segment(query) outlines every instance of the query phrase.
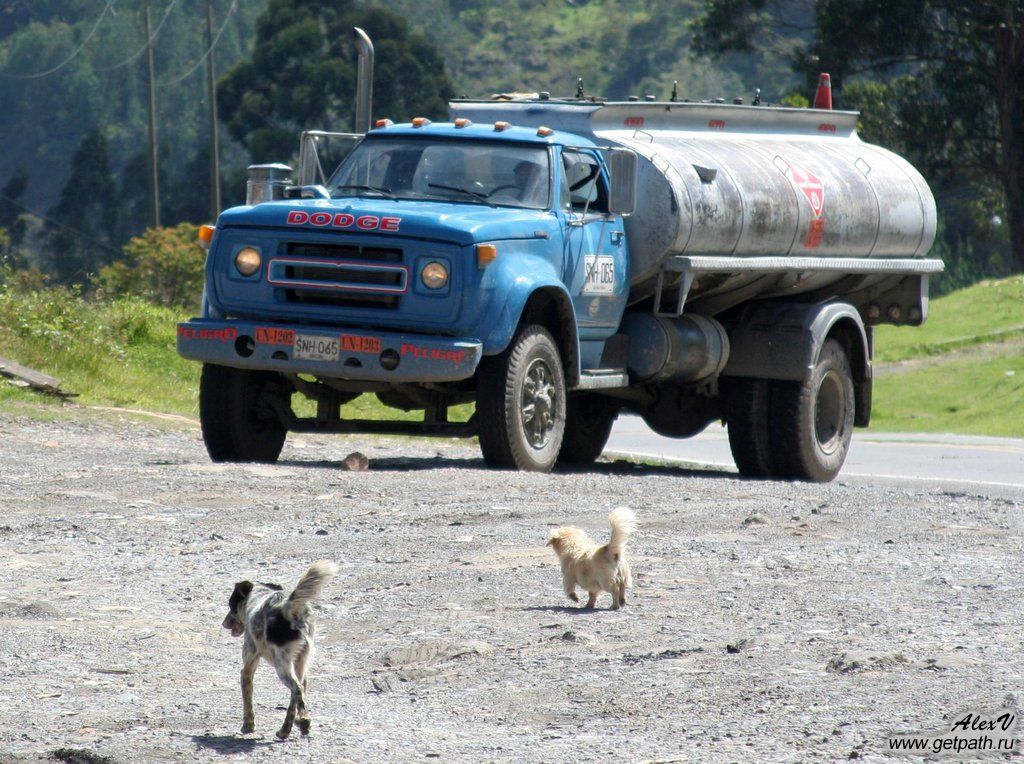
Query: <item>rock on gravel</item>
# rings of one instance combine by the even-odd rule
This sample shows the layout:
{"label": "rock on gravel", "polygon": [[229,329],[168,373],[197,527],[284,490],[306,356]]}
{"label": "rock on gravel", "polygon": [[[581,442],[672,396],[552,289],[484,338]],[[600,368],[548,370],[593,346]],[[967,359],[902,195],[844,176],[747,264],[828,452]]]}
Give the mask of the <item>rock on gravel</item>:
{"label": "rock on gravel", "polygon": [[[889,733],[934,728],[955,708],[996,705],[1021,687],[1024,608],[1020,503],[911,487],[742,481],[727,473],[603,463],[585,471],[543,475],[485,470],[472,443],[292,435],[277,465],[210,464],[196,429],[85,415],[47,423],[0,415],[0,761],[36,761],[64,748],[115,762],[248,761],[735,761],[882,760]],[[268,666],[255,674],[256,734],[241,736],[240,644],[220,627],[232,584],[244,578],[292,586],[313,560],[337,561],[340,571],[317,605],[317,650],[310,676],[311,736],[275,741],[288,695]],[[556,557],[543,545],[550,528],[569,523],[605,539],[610,508],[632,506],[641,524],[627,546],[636,584],[626,609],[611,611],[605,594],[594,611],[580,610],[564,598]],[[344,470],[345,458],[358,450],[371,469]]]}

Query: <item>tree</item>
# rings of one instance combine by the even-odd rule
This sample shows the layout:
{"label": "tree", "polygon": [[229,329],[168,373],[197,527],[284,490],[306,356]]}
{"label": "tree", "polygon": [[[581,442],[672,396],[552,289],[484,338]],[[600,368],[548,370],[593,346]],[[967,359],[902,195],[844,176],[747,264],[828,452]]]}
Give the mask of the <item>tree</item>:
{"label": "tree", "polygon": [[374,112],[399,117],[425,116],[435,118],[445,115],[453,91],[437,49],[420,33],[411,33],[405,19],[383,8],[359,8],[349,0],[327,3],[317,0],[272,0],[258,20],[253,58],[233,67],[218,85],[218,98],[231,135],[245,146],[254,161],[279,161],[295,152],[298,132],[303,129],[343,130],[352,128],[356,83],[356,54],[350,33],[353,26],[363,27],[375,42]]}
{"label": "tree", "polygon": [[109,166],[108,145],[103,132],[96,128],[83,139],[72,159],[70,177],[63,189],[58,203],[49,210],[44,231],[43,259],[49,271],[65,284],[86,283],[103,266],[120,255],[114,245],[118,218],[118,199],[116,183]]}
{"label": "tree", "polygon": [[24,168],[19,166],[12,174],[7,183],[0,192],[0,228],[6,228],[9,239],[9,246],[16,249],[22,244],[25,236],[27,225],[22,216],[25,210],[22,202],[29,180],[28,175]]}
{"label": "tree", "polygon": [[[818,72],[829,71],[837,97],[849,80],[868,75],[891,82],[898,76],[905,91],[887,93],[899,101],[893,114],[903,123],[904,151],[940,190],[954,190],[968,183],[982,190],[1001,185],[1008,219],[1012,270],[1024,273],[1024,7],[1019,0],[901,0],[817,0],[813,5],[813,40],[794,53],[792,64],[812,84]],[[706,0],[705,12],[696,25],[698,49],[707,53],[754,49],[762,43],[758,29],[778,27],[792,3],[775,0]]]}

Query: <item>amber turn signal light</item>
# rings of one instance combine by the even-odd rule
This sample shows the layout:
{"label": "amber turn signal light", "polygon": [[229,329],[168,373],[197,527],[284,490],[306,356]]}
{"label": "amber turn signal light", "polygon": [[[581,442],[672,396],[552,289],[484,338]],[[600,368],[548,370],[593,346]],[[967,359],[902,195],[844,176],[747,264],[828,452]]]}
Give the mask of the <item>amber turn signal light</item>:
{"label": "amber turn signal light", "polygon": [[496,244],[476,244],[476,250],[478,267],[482,269],[495,260],[498,253]]}
{"label": "amber turn signal light", "polygon": [[198,238],[202,246],[209,247],[215,231],[215,226],[206,224],[200,226],[198,230]]}

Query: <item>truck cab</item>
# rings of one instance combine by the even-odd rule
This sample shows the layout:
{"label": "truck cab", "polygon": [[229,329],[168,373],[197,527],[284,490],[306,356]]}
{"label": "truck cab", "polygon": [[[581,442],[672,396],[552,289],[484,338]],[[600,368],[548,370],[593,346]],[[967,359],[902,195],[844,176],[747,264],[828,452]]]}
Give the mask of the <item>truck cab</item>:
{"label": "truck cab", "polygon": [[[613,399],[589,400],[581,411],[582,390],[622,388],[629,384],[619,332],[631,280],[623,217],[633,211],[636,167],[630,151],[597,147],[593,141],[567,132],[461,119],[445,124],[418,119],[400,126],[381,119],[322,184],[290,185],[286,179],[272,179],[247,204],[222,213],[209,244],[202,316],[178,325],[178,348],[182,356],[202,362],[200,416],[207,449],[215,461],[274,461],[288,431],[413,433],[429,435],[479,435],[484,458],[494,466],[548,471],[558,461],[576,461],[594,428],[609,429],[619,407]],[[339,407],[362,393],[373,393],[389,407],[425,411],[420,423],[345,420]],[[474,399],[477,411],[468,423],[448,422],[449,406]],[[295,392],[316,400],[316,416],[297,417],[290,404]],[[564,438],[567,426],[581,436]]]}

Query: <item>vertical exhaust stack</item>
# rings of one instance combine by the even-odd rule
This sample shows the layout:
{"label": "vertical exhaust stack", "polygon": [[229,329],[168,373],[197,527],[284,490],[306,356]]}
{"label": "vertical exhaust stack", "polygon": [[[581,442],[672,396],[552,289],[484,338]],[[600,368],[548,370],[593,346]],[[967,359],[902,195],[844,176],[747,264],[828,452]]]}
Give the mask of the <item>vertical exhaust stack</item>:
{"label": "vertical exhaust stack", "polygon": [[370,127],[372,100],[372,90],[374,55],[373,43],[365,31],[357,27],[353,27],[353,37],[358,53],[356,109],[354,132],[359,133],[367,133]]}

